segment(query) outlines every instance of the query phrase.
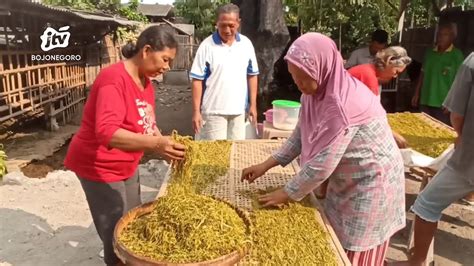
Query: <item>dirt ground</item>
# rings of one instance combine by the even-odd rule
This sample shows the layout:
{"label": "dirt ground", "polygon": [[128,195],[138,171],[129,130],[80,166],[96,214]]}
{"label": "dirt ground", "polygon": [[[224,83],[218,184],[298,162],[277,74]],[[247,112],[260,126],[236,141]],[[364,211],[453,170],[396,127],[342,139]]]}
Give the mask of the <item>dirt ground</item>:
{"label": "dirt ground", "polygon": [[[434,249],[435,257],[435,265],[443,266],[460,265],[474,265],[474,207],[464,205],[460,203],[454,203],[444,211],[443,216],[439,224],[438,229],[435,235]],[[391,261],[405,260],[407,257],[406,253],[407,241],[411,224],[412,215],[408,215],[409,220],[406,227],[395,235],[392,239],[388,253],[388,260]],[[406,182],[406,205],[408,210],[415,200],[421,183],[413,178],[407,177]]]}
{"label": "dirt ground", "polygon": [[[8,174],[0,186],[0,215],[1,219],[0,234],[0,265],[36,265],[40,266],[65,265],[80,265],[84,266],[103,265],[99,253],[102,249],[100,240],[94,228],[85,197],[77,177],[70,171],[57,170],[48,174],[46,178],[29,178],[18,172]],[[168,166],[161,161],[154,161],[140,166],[140,173],[142,196],[142,202],[152,201],[156,196],[163,180]]]}
{"label": "dirt ground", "polygon": [[[40,129],[39,125],[33,125],[13,134],[9,135],[7,139],[0,139],[0,142],[4,144],[9,158],[7,167],[10,172],[21,170],[25,176],[36,178],[43,178],[50,172],[54,170],[64,170],[63,161],[67,152],[67,145],[73,135],[79,127],[80,117],[76,117],[73,122],[69,125],[62,127],[56,132],[50,132]],[[170,135],[173,130],[177,130],[180,135],[193,135],[192,125],[191,120],[192,116],[191,91],[189,87],[185,86],[156,86],[156,112],[157,124],[164,135]],[[146,152],[142,160],[142,164],[152,159],[161,159],[158,155],[152,152]]]}
{"label": "dirt ground", "polygon": [[[5,144],[9,160],[8,164],[10,172],[0,184],[0,265],[81,265],[88,266],[103,265],[99,253],[101,249],[100,241],[95,231],[86,201],[79,182],[72,172],[64,171],[62,161],[67,150],[67,141],[77,129],[77,125],[69,125],[54,133],[28,129],[0,142]],[[474,208],[455,203],[445,211],[436,235],[435,246],[435,265],[474,265]],[[177,129],[182,134],[192,134],[191,125],[190,89],[183,87],[167,87],[157,91],[157,118],[159,126],[166,135],[173,129]],[[153,154],[147,154],[140,165],[142,189],[143,193],[142,198],[144,202],[151,200],[155,197],[164,177],[167,166],[161,161],[151,160],[158,157]],[[406,244],[409,226],[393,237],[388,254],[388,260],[393,261],[406,259]],[[407,177],[406,181],[407,201],[407,209],[415,199],[421,182]]]}

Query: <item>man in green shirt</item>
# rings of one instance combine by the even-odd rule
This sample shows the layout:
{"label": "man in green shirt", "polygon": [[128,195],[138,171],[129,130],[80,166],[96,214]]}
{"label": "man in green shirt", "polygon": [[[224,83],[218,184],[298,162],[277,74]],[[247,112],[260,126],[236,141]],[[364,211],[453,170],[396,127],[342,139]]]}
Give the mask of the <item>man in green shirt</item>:
{"label": "man in green shirt", "polygon": [[444,24],[439,26],[436,45],[434,48],[427,51],[423,65],[423,71],[419,78],[415,93],[412,99],[412,106],[417,107],[419,103],[421,106],[421,111],[449,125],[450,125],[449,115],[447,111],[442,108],[442,104],[446,97],[453,82],[458,69],[462,63],[464,58],[462,52],[453,45],[456,35],[456,24]]}

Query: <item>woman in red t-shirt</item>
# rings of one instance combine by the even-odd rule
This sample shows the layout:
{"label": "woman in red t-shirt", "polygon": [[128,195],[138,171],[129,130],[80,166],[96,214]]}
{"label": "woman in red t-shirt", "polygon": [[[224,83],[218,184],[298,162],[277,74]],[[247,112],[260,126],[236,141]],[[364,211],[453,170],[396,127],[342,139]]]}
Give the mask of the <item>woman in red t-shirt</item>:
{"label": "woman in red t-shirt", "polygon": [[[380,96],[380,83],[387,83],[404,71],[407,65],[411,63],[411,59],[404,48],[399,46],[392,46],[378,52],[375,56],[374,62],[371,64],[365,64],[356,66],[348,70],[350,74],[365,84],[375,95]],[[397,133],[393,132],[394,137],[399,148],[406,148],[407,144],[405,139]]]}
{"label": "woman in red t-shirt", "polygon": [[154,89],[149,79],[168,71],[170,62],[176,55],[177,42],[172,33],[161,26],[151,26],[142,32],[138,38],[136,44],[129,43],[122,49],[122,53],[127,59],[103,69],[96,78],[85,105],[80,128],[71,141],[64,164],[78,176],[86,196],[95,226],[104,246],[104,260],[107,265],[116,265],[120,262],[114,252],[112,244],[114,228],[118,220],[130,209],[141,204],[138,164],[145,150],[155,151],[170,160],[181,160],[184,156],[184,146],[174,142],[169,136],[162,136],[156,125],[155,114],[155,102]]}
{"label": "woman in red t-shirt", "polygon": [[397,46],[392,46],[378,52],[375,56],[374,62],[372,63],[360,65],[353,67],[348,70],[350,74],[362,82],[376,95],[380,95],[380,83],[387,83],[404,71],[407,65],[411,63],[411,58],[407,56],[407,52],[403,47]]}

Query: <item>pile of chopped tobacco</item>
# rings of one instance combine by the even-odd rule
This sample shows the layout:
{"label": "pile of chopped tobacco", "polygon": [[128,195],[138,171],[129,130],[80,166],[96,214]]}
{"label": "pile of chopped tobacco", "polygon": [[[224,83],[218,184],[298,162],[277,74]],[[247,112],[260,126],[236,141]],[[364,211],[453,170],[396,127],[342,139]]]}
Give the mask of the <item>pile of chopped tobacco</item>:
{"label": "pile of chopped tobacco", "polygon": [[200,194],[205,188],[219,177],[226,174],[229,168],[231,143],[227,141],[195,142],[189,137],[180,136],[174,133],[174,140],[186,146],[186,157],[182,162],[173,165],[173,171],[166,195],[157,201],[152,212],[135,220],[124,230],[119,240],[134,253],[160,261],[176,263],[189,263],[215,259],[237,250],[242,251],[250,246],[250,252],[239,265],[337,265],[335,256],[329,243],[329,236],[316,219],[316,211],[306,199],[299,203],[292,203],[273,209],[264,209],[258,204],[257,196],[274,189],[255,192],[239,192],[252,200],[253,210],[250,216],[251,224],[226,203]]}
{"label": "pile of chopped tobacco", "polygon": [[209,197],[192,193],[173,187],[165,196],[156,201],[153,211],[149,214],[141,217],[131,222],[121,235],[119,240],[133,253],[160,261],[176,263],[183,263],[200,262],[217,258],[236,251],[244,252],[243,249],[249,241],[247,227],[243,220],[234,209],[227,204]]}
{"label": "pile of chopped tobacco", "polygon": [[7,156],[3,148],[3,146],[4,145],[0,144],[0,181],[1,181],[3,177],[7,172],[6,164]]}
{"label": "pile of chopped tobacco", "polygon": [[394,114],[387,114],[388,120],[392,130],[403,136],[407,141],[409,146],[421,153],[436,158],[451,145],[455,141],[456,135],[455,133],[447,129],[440,127],[435,127],[420,117],[420,114],[404,113],[398,113]]}
{"label": "pile of chopped tobacco", "polygon": [[189,137],[182,137],[174,133],[173,137],[176,141],[185,145],[187,150],[185,160],[173,166],[172,178],[166,196],[162,197],[155,203],[153,211],[132,221],[121,234],[119,241],[135,254],[165,262],[178,263],[192,263],[215,259],[236,251],[243,252],[250,242],[249,225],[245,223],[242,217],[229,205],[223,202],[198,193],[219,176],[227,172],[229,165],[231,143],[226,141],[201,143],[192,141]]}
{"label": "pile of chopped tobacco", "polygon": [[188,187],[197,193],[201,193],[207,186],[215,181],[218,177],[226,174],[229,168],[230,160],[230,154],[232,143],[229,141],[194,141],[189,137],[180,136],[173,132],[173,137],[175,141],[186,146],[186,154],[184,160],[174,165],[171,181],[172,184],[179,184],[182,186]]}
{"label": "pile of chopped tobacco", "polygon": [[257,196],[275,190],[272,188],[254,193],[244,191],[241,194],[252,199],[253,211],[251,217],[253,229],[252,232],[252,243],[251,254],[247,257],[248,264],[259,265],[338,265],[333,251],[329,242],[329,236],[316,219],[316,210],[312,207],[308,197],[297,203],[295,202],[280,206],[279,208],[267,209],[262,208],[257,199]]}

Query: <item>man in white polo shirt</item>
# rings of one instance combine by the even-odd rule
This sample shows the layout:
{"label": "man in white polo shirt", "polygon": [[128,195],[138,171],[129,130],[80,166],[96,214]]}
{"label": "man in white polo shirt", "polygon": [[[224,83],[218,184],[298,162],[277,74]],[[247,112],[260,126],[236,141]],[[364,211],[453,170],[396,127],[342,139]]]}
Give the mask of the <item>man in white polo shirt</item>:
{"label": "man in white polo shirt", "polygon": [[191,71],[193,103],[193,123],[196,139],[205,140],[231,139],[236,140],[245,138],[245,128],[246,110],[248,110],[250,121],[256,124],[257,118],[256,102],[259,70],[257,64],[254,48],[250,40],[238,32],[240,24],[239,7],[233,4],[227,4],[220,7],[217,12],[217,31],[203,41],[197,51]]}
{"label": "man in white polo shirt", "polygon": [[386,48],[388,43],[388,33],[384,30],[378,29],[373,32],[371,37],[371,41],[368,46],[360,48],[352,52],[349,58],[345,64],[345,68],[348,69],[358,65],[372,63],[374,59],[375,54],[380,51]]}

